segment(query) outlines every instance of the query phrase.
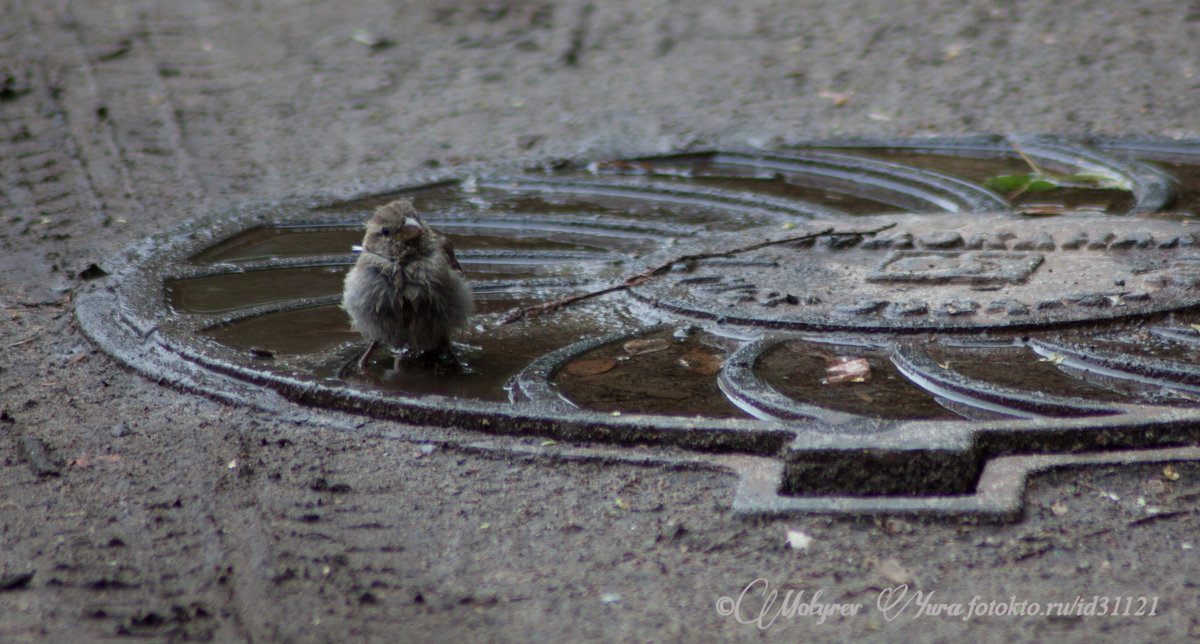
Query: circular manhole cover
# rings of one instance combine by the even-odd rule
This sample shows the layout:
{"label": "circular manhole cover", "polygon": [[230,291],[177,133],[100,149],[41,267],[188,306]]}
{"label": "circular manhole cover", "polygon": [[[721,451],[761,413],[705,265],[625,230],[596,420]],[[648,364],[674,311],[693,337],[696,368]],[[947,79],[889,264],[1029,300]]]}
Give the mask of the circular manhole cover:
{"label": "circular manhole cover", "polygon": [[[504,176],[460,176],[357,199],[265,205],[213,216],[137,247],[80,298],[78,312],[85,331],[114,356],[162,380],[266,407],[294,404],[439,426],[474,441],[483,433],[581,445],[579,454],[636,459],[629,445],[651,446],[663,459],[733,467],[742,474],[738,510],[1014,511],[1022,477],[1038,467],[1109,460],[1193,458],[1171,447],[1193,443],[1199,412],[1200,247],[1191,227],[1200,198],[1200,145],[1115,141],[1092,148],[1045,139],[983,139],[814,145],[774,155],[716,152],[539,168]],[[466,368],[454,374],[380,360],[358,369],[363,343],[337,305],[363,222],[375,207],[403,197],[452,240],[475,293],[477,314],[459,342]],[[587,293],[604,293],[537,314],[535,308]],[[1008,482],[1008,496],[996,496],[996,477]]]}

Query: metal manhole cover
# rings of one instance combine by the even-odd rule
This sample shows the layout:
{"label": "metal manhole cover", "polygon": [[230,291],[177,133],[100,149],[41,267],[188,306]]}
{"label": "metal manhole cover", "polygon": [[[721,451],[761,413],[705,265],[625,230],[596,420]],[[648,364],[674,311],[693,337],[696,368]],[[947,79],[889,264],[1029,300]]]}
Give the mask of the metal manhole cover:
{"label": "metal manhole cover", "polygon": [[[114,356],[155,377],[194,390],[275,409],[294,405],[444,427],[444,440],[472,444],[491,434],[493,447],[583,458],[599,457],[734,468],[742,477],[733,509],[742,514],[809,511],[973,513],[1009,517],[1018,512],[1024,478],[1037,469],[1098,463],[1200,459],[1196,429],[1200,414],[1200,241],[1192,233],[1200,198],[1200,144],[1154,141],[1071,142],[1054,139],[971,139],[816,144],[773,154],[710,152],[449,177],[359,199],[262,205],[207,218],[137,247],[78,299],[78,315],[87,334]],[[336,304],[363,224],[374,208],[400,196],[411,200],[433,225],[451,237],[475,292],[477,313],[460,349],[468,368],[451,375],[412,365],[397,371],[378,361],[361,371],[355,362],[364,345]],[[510,311],[615,285],[613,293],[503,325]]]}

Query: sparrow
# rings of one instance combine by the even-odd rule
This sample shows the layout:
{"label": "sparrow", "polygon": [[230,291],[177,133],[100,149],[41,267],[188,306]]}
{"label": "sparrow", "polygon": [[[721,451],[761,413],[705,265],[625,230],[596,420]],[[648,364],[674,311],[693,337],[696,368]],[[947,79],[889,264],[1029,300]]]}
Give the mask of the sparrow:
{"label": "sparrow", "polygon": [[345,279],[341,307],[349,316],[352,327],[371,343],[357,363],[364,370],[372,353],[381,345],[423,359],[453,357],[450,339],[452,334],[465,327],[473,309],[472,292],[456,259],[451,242],[422,219],[408,200],[398,200],[379,207],[365,224],[366,230],[359,257]]}

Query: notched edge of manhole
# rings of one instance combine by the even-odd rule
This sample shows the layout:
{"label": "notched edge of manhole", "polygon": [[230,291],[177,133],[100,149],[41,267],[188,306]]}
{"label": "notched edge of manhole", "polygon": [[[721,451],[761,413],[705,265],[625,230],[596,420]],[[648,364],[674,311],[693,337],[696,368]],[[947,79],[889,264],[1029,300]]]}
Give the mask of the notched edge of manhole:
{"label": "notched edge of manhole", "polygon": [[978,520],[1009,521],[1019,519],[1025,512],[1025,488],[1030,477],[1054,470],[1110,465],[1129,465],[1200,461],[1200,447],[1189,446],[1138,450],[1115,450],[1096,452],[1057,454],[1026,454],[994,457],[987,461],[974,487],[965,493],[933,496],[907,496],[871,497],[836,495],[802,496],[778,494],[778,482],[783,476],[783,465],[777,461],[744,457],[724,464],[740,475],[732,507],[733,516],[747,518],[811,514],[901,515],[956,516]]}
{"label": "notched edge of manhole", "polygon": [[[498,413],[497,405],[454,402],[456,415],[430,416],[432,406],[443,410],[445,401],[399,409],[370,396],[349,398],[345,405],[323,408],[328,392],[298,380],[281,389],[258,372],[233,365],[208,365],[200,355],[187,356],[159,333],[161,320],[149,302],[161,296],[164,267],[249,226],[333,206],[338,202],[361,200],[366,196],[341,199],[311,198],[244,206],[216,215],[191,220],[171,234],[159,234],[129,248],[114,273],[87,283],[75,301],[77,318],[86,335],[107,352],[155,381],[279,414],[282,419],[302,419],[351,431],[374,430],[418,441],[432,433],[448,443],[464,446],[484,435],[513,441],[504,449],[529,449],[528,437],[541,436],[589,444],[606,440],[616,444],[651,443],[690,452],[685,461],[736,471],[740,478],[732,510],[735,516],[816,512],[961,514],[1010,518],[1021,510],[1019,492],[1001,503],[989,486],[1013,485],[1014,475],[998,480],[996,472],[1017,471],[1020,479],[1039,469],[1086,464],[1200,459],[1200,448],[1167,448],[1086,453],[1052,453],[1004,456],[1020,447],[1002,447],[1018,436],[1017,443],[1039,433],[1037,422],[1019,421],[993,433],[976,426],[961,446],[960,456],[974,452],[982,465],[974,495],[958,487],[959,493],[907,496],[893,490],[870,496],[871,490],[858,489],[854,496],[839,496],[836,489],[820,497],[798,495],[802,486],[787,483],[790,459],[833,455],[849,465],[864,452],[853,447],[833,450],[799,444],[813,435],[798,423],[747,421],[696,421],[655,416],[606,417],[596,412],[570,413],[551,419],[519,413]],[[1084,447],[1196,442],[1192,432],[1181,431],[1165,440],[1129,440],[1128,431],[1092,426],[1056,448],[1068,451]],[[751,429],[748,435],[709,442],[694,435],[699,428],[710,436],[729,430]],[[1200,414],[1181,412],[1169,422],[1183,427],[1200,425]],[[912,436],[910,442],[896,447],[900,452],[938,448]],[[423,182],[388,190],[388,198],[432,186]],[[433,427],[396,429],[392,421],[432,423]],[[631,460],[612,447],[599,447],[614,460]],[[1136,415],[1121,420],[1144,423],[1157,420]],[[820,436],[825,440],[848,437],[842,432]],[[441,181],[450,186],[462,180],[460,175]],[[668,435],[687,439],[661,441]],[[484,421],[503,419],[496,426]]]}

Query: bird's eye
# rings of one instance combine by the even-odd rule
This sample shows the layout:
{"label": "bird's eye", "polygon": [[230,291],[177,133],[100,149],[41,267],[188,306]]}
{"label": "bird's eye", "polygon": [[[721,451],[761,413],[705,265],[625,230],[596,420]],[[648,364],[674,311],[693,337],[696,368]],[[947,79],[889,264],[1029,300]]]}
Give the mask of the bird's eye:
{"label": "bird's eye", "polygon": [[380,230],[380,234],[384,236],[390,236],[391,233],[390,228],[385,227]]}

